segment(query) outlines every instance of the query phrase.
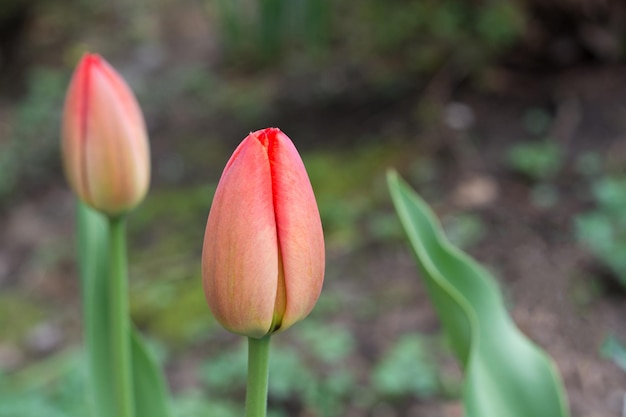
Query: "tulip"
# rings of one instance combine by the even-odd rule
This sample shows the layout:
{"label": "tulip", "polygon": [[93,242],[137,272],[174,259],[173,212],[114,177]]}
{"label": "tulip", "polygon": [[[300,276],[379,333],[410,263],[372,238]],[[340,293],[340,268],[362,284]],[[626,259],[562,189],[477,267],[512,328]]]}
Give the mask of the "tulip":
{"label": "tulip", "polygon": [[120,215],[136,206],[144,197],[148,189],[150,178],[150,161],[148,140],[145,124],[141,110],[131,90],[117,72],[102,58],[96,54],[87,54],[82,57],[74,73],[67,92],[63,117],[62,136],[62,153],[65,172],[71,187],[80,198],[90,206],[110,216]]}
{"label": "tulip", "polygon": [[236,149],[225,167],[216,191],[206,226],[202,259],[202,270],[204,289],[208,304],[217,320],[227,329],[235,333],[253,338],[261,338],[277,331],[286,329],[309,314],[318,299],[323,281],[325,256],[322,227],[314,194],[303,163],[292,141],[277,128],[269,128],[249,134]]}

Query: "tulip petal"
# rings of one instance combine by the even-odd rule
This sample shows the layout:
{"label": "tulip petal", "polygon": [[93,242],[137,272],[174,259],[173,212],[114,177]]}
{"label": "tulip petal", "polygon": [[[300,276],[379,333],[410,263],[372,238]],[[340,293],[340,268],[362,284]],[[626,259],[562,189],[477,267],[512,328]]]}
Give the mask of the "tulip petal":
{"label": "tulip petal", "polygon": [[86,54],[80,62],[71,81],[66,98],[63,122],[63,139],[62,143],[65,171],[71,186],[82,200],[91,206],[110,215],[116,215],[131,209],[143,199],[148,189],[150,176],[149,148],[146,129],[140,108],[131,90],[117,73],[106,61],[96,54]]}
{"label": "tulip petal", "polygon": [[233,332],[253,337],[261,337],[269,332],[272,323],[277,289],[278,263],[277,237],[272,198],[272,186],[267,152],[259,142],[248,137],[239,146],[227,164],[215,194],[206,227],[202,263],[204,288],[208,303],[215,317],[224,327]]}
{"label": "tulip petal", "polygon": [[90,200],[89,196],[90,194],[86,186],[86,176],[83,171],[84,165],[83,153],[85,148],[84,145],[85,118],[87,101],[87,86],[89,82],[89,73],[90,60],[84,59],[80,63],[68,88],[63,116],[62,137],[62,149],[64,160],[64,164],[66,175],[71,186],[80,196],[86,200]]}
{"label": "tulip petal", "polygon": [[319,213],[311,185],[303,163],[295,147],[289,138],[277,128],[260,131],[254,133],[267,148],[270,161],[274,208],[279,246],[282,259],[286,299],[285,311],[280,328],[285,329],[307,316],[313,308],[320,294],[323,282],[325,257],[323,235]]}
{"label": "tulip petal", "polygon": [[87,135],[85,139],[86,144],[87,186],[91,193],[94,207],[100,206],[110,202],[120,202],[120,206],[111,208],[115,210],[123,210],[126,205],[133,206],[144,197],[145,192],[137,193],[138,187],[147,182],[149,171],[145,169],[148,156],[147,140],[138,140],[130,141],[126,138],[145,137],[143,122],[135,101],[129,99],[130,95],[127,87],[117,82],[116,77],[112,77],[109,69],[104,66],[94,66],[90,81],[90,88],[98,93],[89,95],[89,106]]}

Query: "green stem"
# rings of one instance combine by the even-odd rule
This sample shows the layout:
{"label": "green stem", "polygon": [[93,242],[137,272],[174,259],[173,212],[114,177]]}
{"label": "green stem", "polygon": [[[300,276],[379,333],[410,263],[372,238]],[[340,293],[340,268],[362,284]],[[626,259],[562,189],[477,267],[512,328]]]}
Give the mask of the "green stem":
{"label": "green stem", "polygon": [[112,367],[114,386],[116,417],[134,417],[134,400],[132,380],[132,364],[130,340],[130,327],[126,248],[125,220],[123,216],[109,218],[110,240],[111,273],[109,290],[110,306],[110,326],[111,348],[113,360]]}
{"label": "green stem", "polygon": [[270,336],[268,335],[260,339],[248,338],[248,370],[246,400],[246,417],[265,417],[267,410],[268,377],[269,369],[269,358]]}

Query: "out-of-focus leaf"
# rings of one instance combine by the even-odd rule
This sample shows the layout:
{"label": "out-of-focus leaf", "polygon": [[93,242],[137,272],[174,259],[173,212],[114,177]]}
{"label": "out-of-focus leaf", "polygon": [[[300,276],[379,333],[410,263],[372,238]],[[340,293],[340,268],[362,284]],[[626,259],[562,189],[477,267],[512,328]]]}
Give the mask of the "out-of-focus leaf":
{"label": "out-of-focus leaf", "polygon": [[372,381],[376,390],[386,396],[397,397],[404,395],[414,395],[420,398],[427,398],[432,396],[440,390],[440,378],[436,362],[425,341],[424,336],[413,334],[402,337],[385,355],[381,362],[377,364],[371,376]]}
{"label": "out-of-focus leaf", "polygon": [[[109,323],[109,312],[110,306],[109,295],[109,233],[107,220],[104,216],[79,202],[77,211],[78,223],[78,242],[79,268],[82,284],[82,294],[84,318],[85,340],[88,362],[88,389],[93,417],[110,417],[116,415],[112,401],[114,390],[114,382],[112,371],[115,367],[110,350]],[[163,376],[154,360],[145,347],[137,331],[133,329],[131,333],[131,345],[133,382],[135,399],[136,417],[170,417],[168,396]]]}
{"label": "out-of-focus leaf", "polygon": [[554,177],[562,167],[564,158],[564,150],[555,140],[546,140],[540,142],[534,141],[522,142],[518,143],[510,149],[507,156],[511,168],[516,172],[535,182],[539,182],[548,180]]}
{"label": "out-of-focus leaf", "polygon": [[567,417],[569,413],[561,380],[550,358],[521,333],[505,310],[500,291],[491,275],[472,259],[447,241],[436,218],[427,205],[395,172],[389,172],[388,183],[394,204],[422,272],[427,290],[454,351],[461,363],[464,370],[463,398],[466,417]]}
{"label": "out-of-focus leaf", "polygon": [[140,336],[139,332],[134,329],[131,333],[131,349],[133,364],[133,383],[135,399],[136,417],[168,417],[171,415],[169,407],[169,396],[163,375],[159,367]]}
{"label": "out-of-focus leaf", "polygon": [[622,370],[626,371],[626,346],[613,336],[610,336],[605,339],[601,348],[601,353],[603,357],[609,358],[614,361],[615,364],[619,366]]}

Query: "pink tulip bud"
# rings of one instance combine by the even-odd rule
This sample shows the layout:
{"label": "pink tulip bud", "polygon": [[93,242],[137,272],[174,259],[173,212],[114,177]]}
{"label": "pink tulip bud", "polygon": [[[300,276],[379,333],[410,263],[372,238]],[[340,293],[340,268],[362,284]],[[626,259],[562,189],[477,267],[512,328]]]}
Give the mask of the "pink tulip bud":
{"label": "pink tulip bud", "polygon": [[224,170],[216,191],[209,215],[204,239],[202,269],[204,288],[208,304],[217,320],[227,329],[238,334],[257,338],[289,327],[309,314],[318,299],[323,282],[325,256],[322,226],[314,194],[301,158],[291,140],[277,128],[269,128],[249,134],[233,153]]}
{"label": "pink tulip bud", "polygon": [[79,63],[74,73],[67,92],[63,117],[62,136],[62,153],[65,171],[71,187],[84,202],[96,209],[109,215],[118,215],[131,209],[141,202],[147,191],[150,179],[150,165],[149,146],[145,124],[141,110],[131,90],[117,72],[102,58],[96,54],[85,54]]}

